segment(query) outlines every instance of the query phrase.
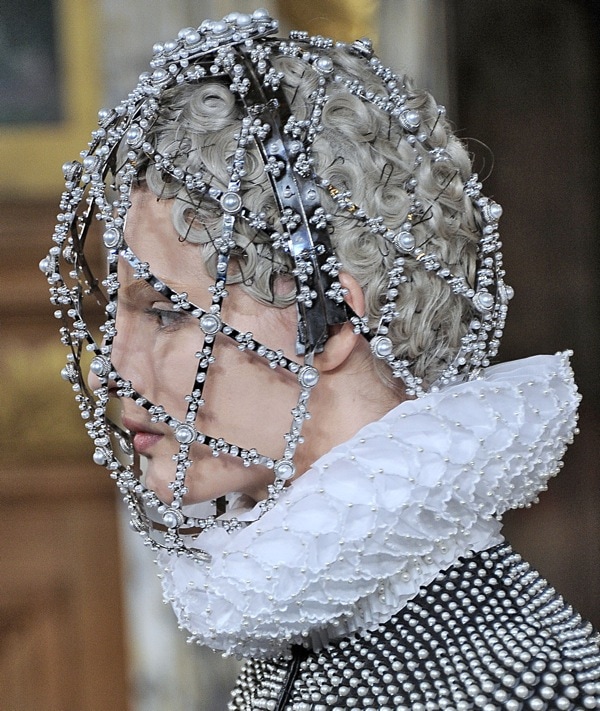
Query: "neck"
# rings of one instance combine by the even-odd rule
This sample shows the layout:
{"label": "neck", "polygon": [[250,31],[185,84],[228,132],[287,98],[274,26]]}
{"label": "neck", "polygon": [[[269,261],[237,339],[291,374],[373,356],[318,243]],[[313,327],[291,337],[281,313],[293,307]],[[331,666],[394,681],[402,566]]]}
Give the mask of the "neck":
{"label": "neck", "polygon": [[[304,443],[299,446],[295,459],[298,473],[304,473],[316,461],[334,447],[350,439],[367,424],[378,420],[389,411],[408,398],[403,390],[396,390],[385,384],[374,369],[370,352],[364,353],[358,347],[356,356],[341,366],[331,370],[321,371],[319,383],[311,395],[309,402],[310,419],[305,422],[303,428]],[[367,349],[369,344],[363,342]]]}

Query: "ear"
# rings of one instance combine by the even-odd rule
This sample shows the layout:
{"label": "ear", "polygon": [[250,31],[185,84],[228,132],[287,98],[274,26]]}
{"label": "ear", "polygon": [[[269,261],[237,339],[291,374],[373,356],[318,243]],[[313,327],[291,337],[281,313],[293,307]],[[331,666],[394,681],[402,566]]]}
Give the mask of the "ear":
{"label": "ear", "polygon": [[[349,322],[339,325],[330,327],[330,333],[323,351],[315,356],[315,366],[322,372],[331,371],[343,364],[352,354],[360,342],[366,343],[361,334],[354,333],[354,326]],[[345,272],[341,272],[338,278],[345,292],[345,300],[355,313],[359,316],[363,316],[365,312],[365,302],[363,290],[354,277]]]}

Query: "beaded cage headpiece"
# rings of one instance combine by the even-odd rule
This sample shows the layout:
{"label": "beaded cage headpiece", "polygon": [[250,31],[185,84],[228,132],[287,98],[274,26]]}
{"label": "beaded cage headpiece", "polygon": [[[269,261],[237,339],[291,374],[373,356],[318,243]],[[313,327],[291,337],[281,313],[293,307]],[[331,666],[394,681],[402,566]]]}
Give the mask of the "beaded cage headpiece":
{"label": "beaded cage headpiece", "polygon": [[[479,233],[476,273],[470,279],[457,273],[415,236],[415,225],[426,220],[429,208],[415,197],[415,174],[406,175],[406,192],[411,198],[399,229],[390,229],[382,216],[368,215],[347,190],[316,173],[311,146],[320,132],[331,86],[377,108],[399,134],[418,167],[418,151],[427,150],[434,161],[446,161],[445,149],[427,144],[434,128],[422,125],[420,112],[408,104],[405,83],[374,56],[370,42],[363,39],[348,45],[294,31],[288,39],[275,38],[277,23],[262,9],[250,15],[234,13],[219,21],[206,21],[197,29],[183,29],[175,41],[155,46],[151,72],[143,74],[131,95],[113,110],[100,111],[99,125],[81,159],[64,165],[66,186],[51,250],[40,266],[47,277],[63,343],[71,349],[62,376],[71,383],[88,432],[95,445],[94,462],[107,467],[129,505],[133,526],[154,546],[201,558],[205,555],[196,546],[198,532],[217,525],[231,532],[244,524],[233,516],[223,516],[228,502],[221,496],[210,515],[193,515],[184,504],[191,445],[209,446],[215,456],[240,457],[246,467],[265,466],[274,471],[268,497],[258,505],[262,514],[271,508],[295,470],[294,455],[308,411],[309,394],[320,378],[312,357],[324,347],[330,326],[348,321],[369,340],[374,357],[388,364],[392,376],[403,379],[408,395],[420,396],[450,383],[475,377],[497,352],[511,290],[504,282],[497,224],[502,208],[481,194],[477,174],[463,180],[463,197],[472,203]],[[184,417],[179,419],[149,400],[118,372],[110,357],[117,332],[118,260],[128,264],[136,279],[144,280],[179,309],[196,319],[204,338]],[[208,310],[188,301],[187,295],[160,281],[127,245],[124,232],[131,196],[142,167],[152,166],[167,181],[183,187],[191,204],[207,203],[220,214],[218,234],[213,238],[216,277]],[[197,413],[203,407],[203,389],[214,362],[214,344],[217,336],[231,339],[241,351],[266,360],[272,369],[284,369],[297,377],[299,394],[278,460],[197,429]],[[297,360],[290,359],[222,320],[222,310],[238,226],[254,230],[290,263],[295,282],[298,325]],[[222,83],[233,94],[239,115],[234,138],[236,147],[229,160],[227,184],[220,187],[205,168],[183,169],[176,153],[160,150],[149,137],[170,91],[179,86],[199,86],[208,81]],[[452,359],[433,383],[424,382],[407,358],[396,358],[389,329],[397,314],[398,287],[407,281],[404,266],[409,264],[439,277],[470,311],[469,322]],[[333,205],[338,213],[384,241],[393,258],[377,322],[371,323],[348,308],[338,276],[342,267],[331,245],[331,215],[323,205]],[[179,451],[173,458],[172,502],[166,503],[144,485],[134,455],[130,434],[109,417],[109,394],[131,399],[154,420],[172,427]],[[293,113],[282,87],[286,74],[273,68],[273,57],[290,57],[302,62],[314,85],[309,115],[300,120]],[[277,224],[245,205],[243,182],[249,145],[259,154],[276,206]],[[329,54],[342,51],[362,62],[383,90],[378,94],[336,65]],[[106,268],[98,278],[92,271],[94,219],[104,224],[102,237]],[[93,390],[87,383],[88,368],[98,379],[100,386]]]}

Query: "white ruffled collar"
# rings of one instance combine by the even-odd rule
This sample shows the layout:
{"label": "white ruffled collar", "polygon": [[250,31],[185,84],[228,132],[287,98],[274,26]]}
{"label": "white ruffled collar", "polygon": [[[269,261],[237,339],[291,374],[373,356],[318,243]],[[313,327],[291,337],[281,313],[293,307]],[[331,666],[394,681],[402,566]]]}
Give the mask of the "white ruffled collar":
{"label": "white ruffled collar", "polygon": [[330,639],[386,622],[440,572],[471,551],[480,551],[501,541],[499,516],[507,510],[531,504],[558,470],[567,444],[572,441],[579,398],[566,354],[535,357],[491,367],[483,378],[403,403],[321,458],[281,496],[276,506],[256,521],[249,511],[250,525],[232,535],[217,527],[201,534],[201,547],[213,557],[209,564],[162,552],[158,556],[165,599],[172,603],[180,624],[198,642],[227,653],[249,656],[280,655],[296,642],[318,647]]}

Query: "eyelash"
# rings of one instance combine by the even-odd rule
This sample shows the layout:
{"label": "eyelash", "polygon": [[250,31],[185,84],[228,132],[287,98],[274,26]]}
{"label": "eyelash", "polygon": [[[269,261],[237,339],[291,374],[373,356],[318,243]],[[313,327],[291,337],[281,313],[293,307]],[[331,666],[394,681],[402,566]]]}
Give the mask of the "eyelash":
{"label": "eyelash", "polygon": [[156,322],[159,330],[166,331],[174,331],[189,318],[187,314],[182,312],[164,308],[153,307],[145,309],[145,313],[152,317]]}

